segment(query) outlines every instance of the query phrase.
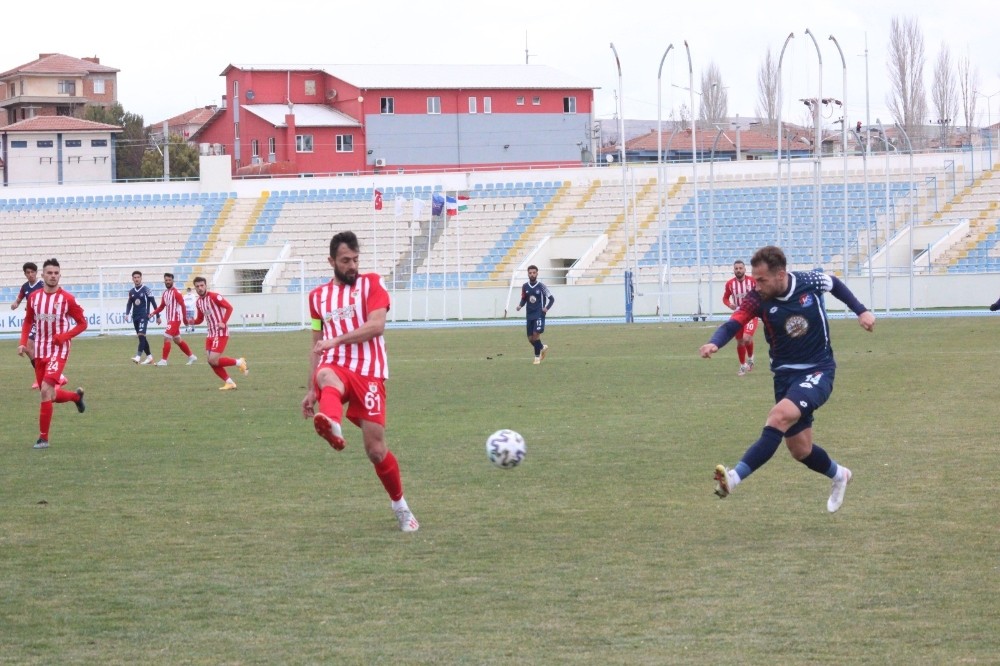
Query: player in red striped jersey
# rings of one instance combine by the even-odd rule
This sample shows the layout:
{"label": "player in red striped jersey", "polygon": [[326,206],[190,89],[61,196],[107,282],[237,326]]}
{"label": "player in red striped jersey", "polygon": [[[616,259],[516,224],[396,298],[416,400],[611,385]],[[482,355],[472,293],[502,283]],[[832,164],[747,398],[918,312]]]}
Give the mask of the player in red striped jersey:
{"label": "player in red striped jersey", "polygon": [[228,342],[228,321],[233,311],[233,306],[219,294],[208,291],[206,279],[202,277],[196,277],[193,282],[199,298],[196,303],[196,313],[193,319],[185,318],[185,324],[196,325],[205,320],[207,327],[206,348],[209,364],[217,376],[225,382],[219,390],[234,390],[238,387],[226,371],[227,367],[236,366],[247,376],[248,368],[245,358],[232,358],[222,356]]}
{"label": "player in red striped jersey", "polygon": [[315,431],[337,451],[346,446],[342,434],[343,403],[347,404],[347,418],[361,429],[366,453],[390,498],[400,529],[405,532],[415,532],[420,526],[405,500],[398,462],[385,442],[386,400],[384,382],[388,377],[388,363],[383,335],[390,299],[380,276],[375,273],[359,273],[359,244],[355,233],[347,231],[336,234],[331,240],[329,261],[334,271],[334,279],[310,292],[309,303],[313,332],[307,393],[302,402],[303,417],[313,419]]}
{"label": "player in red striped jersey", "polygon": [[[737,310],[745,295],[756,288],[756,283],[753,277],[747,276],[744,261],[736,260],[733,265],[734,276],[726,283],[722,299],[724,304],[731,310]],[[740,363],[738,376],[742,376],[753,370],[755,364],[753,335],[756,329],[758,319],[753,317],[736,336],[737,344],[737,352]]]}
{"label": "player in red striped jersey", "polygon": [[[43,263],[43,288],[31,293],[27,300],[26,314],[22,327],[18,350],[19,355],[26,355],[29,336],[34,327],[34,352],[36,379],[40,387],[39,437],[33,448],[44,449],[49,447],[49,434],[53,411],[53,403],[74,402],[79,412],[84,412],[83,389],[79,388],[74,392],[58,388],[70,352],[71,340],[87,329],[88,325],[82,308],[71,294],[59,287],[61,269],[57,259],[51,258]],[[70,327],[69,319],[74,319],[75,325]]]}
{"label": "player in red striped jersey", "polygon": [[149,314],[156,317],[156,322],[160,323],[160,312],[164,310],[167,322],[164,332],[164,341],[161,356],[161,360],[156,363],[157,366],[166,366],[171,349],[171,340],[177,344],[181,350],[188,358],[187,366],[193,364],[197,359],[186,342],[180,337],[180,329],[182,321],[186,318],[186,308],[184,297],[174,285],[174,275],[168,272],[163,274],[165,290],[162,295],[160,305]]}

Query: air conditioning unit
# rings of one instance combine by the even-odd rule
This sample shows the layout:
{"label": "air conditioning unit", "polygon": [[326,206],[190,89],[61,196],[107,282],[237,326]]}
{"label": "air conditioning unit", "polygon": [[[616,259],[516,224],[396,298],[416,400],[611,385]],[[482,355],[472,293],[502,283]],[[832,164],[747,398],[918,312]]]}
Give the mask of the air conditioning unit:
{"label": "air conditioning unit", "polygon": [[385,158],[376,158],[374,163],[375,167],[385,167],[387,163]]}

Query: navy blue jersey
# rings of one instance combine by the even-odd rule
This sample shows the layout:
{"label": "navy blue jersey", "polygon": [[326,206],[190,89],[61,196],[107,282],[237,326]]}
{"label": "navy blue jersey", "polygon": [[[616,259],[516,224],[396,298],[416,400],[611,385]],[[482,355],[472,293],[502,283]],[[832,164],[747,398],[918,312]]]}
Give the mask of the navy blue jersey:
{"label": "navy blue jersey", "polygon": [[149,314],[156,306],[156,301],[150,289],[145,285],[140,285],[129,290],[129,298],[125,313],[130,314],[134,320],[136,320],[148,318]]}
{"label": "navy blue jersey", "polygon": [[539,319],[545,317],[541,309],[550,310],[554,302],[554,298],[546,286],[541,281],[536,281],[535,283],[525,282],[522,287],[521,298],[519,306],[523,308],[526,304],[526,319]]}
{"label": "navy blue jersey", "polygon": [[720,347],[735,335],[745,323],[755,317],[761,318],[766,340],[770,347],[771,370],[775,372],[795,371],[826,367],[836,367],[829,334],[829,323],[823,300],[823,294],[828,292],[843,302],[856,314],[860,315],[866,310],[844,283],[835,277],[821,272],[788,272],[789,288],[783,295],[764,301],[757,290],[748,293],[730,319],[719,328],[710,341]]}
{"label": "navy blue jersey", "polygon": [[33,292],[43,287],[44,283],[42,279],[37,279],[36,282],[32,284],[26,281],[21,287],[16,300],[19,302],[25,299]]}

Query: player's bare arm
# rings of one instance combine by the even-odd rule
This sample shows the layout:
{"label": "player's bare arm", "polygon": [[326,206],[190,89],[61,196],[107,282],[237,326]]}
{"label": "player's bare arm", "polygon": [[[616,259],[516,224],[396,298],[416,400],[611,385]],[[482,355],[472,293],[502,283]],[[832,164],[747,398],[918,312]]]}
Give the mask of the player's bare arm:
{"label": "player's bare arm", "polygon": [[313,343],[311,351],[309,355],[309,375],[306,382],[307,392],[301,404],[303,417],[308,419],[313,417],[315,413],[314,407],[318,397],[315,390],[314,379],[315,373],[319,363],[320,356],[315,351],[316,344],[321,341],[322,335],[322,331],[313,330],[312,335]]}
{"label": "player's bare arm", "polygon": [[354,344],[367,341],[380,335],[384,332],[387,314],[387,308],[380,308],[369,313],[368,318],[360,327],[343,335],[330,339],[316,341],[313,347],[313,354],[320,354],[329,349],[342,345]]}

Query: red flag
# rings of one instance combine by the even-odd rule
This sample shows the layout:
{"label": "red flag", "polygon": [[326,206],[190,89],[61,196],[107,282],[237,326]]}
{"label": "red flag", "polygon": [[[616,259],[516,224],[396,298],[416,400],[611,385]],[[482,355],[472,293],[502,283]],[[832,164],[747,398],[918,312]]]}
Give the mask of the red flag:
{"label": "red flag", "polygon": [[381,191],[375,189],[374,196],[374,207],[376,211],[382,210],[383,206],[383,196]]}

